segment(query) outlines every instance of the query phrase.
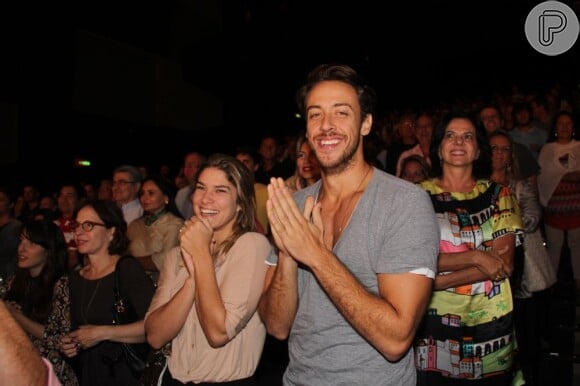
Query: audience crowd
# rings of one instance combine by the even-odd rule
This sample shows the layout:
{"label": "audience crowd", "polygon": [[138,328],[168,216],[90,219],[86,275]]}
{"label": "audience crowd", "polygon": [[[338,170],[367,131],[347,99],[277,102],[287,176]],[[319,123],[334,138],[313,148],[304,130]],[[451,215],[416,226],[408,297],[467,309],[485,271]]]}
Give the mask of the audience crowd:
{"label": "audience crowd", "polygon": [[[93,181],[64,181],[55,172],[56,190],[51,192],[32,179],[16,187],[0,180],[0,292],[8,309],[44,359],[50,362],[62,385],[137,385],[139,378],[125,362],[125,345],[148,344],[151,356],[164,350],[157,376],[166,384],[282,384],[282,373],[279,380],[261,378],[264,372],[259,365],[270,365],[273,358],[265,358],[274,344],[286,351],[286,337],[273,337],[258,313],[260,296],[270,285],[266,276],[270,253],[279,252],[286,236],[272,229],[272,211],[286,216],[276,205],[284,198],[278,190],[285,188],[292,194],[319,189],[322,176],[333,174],[308,140],[303,128],[298,127],[293,135],[264,134],[256,145],[248,141],[231,154],[204,154],[202,143],[192,143],[192,151],[183,155],[183,165],[171,165],[152,156],[146,169],[128,159],[106,175],[95,176]],[[569,248],[576,299],[580,301],[580,142],[577,121],[580,110],[576,97],[557,84],[546,90],[523,91],[515,87],[509,92],[422,107],[377,112],[363,135],[363,159],[375,171],[399,178],[426,191],[435,208],[422,216],[435,216],[440,226],[439,255],[431,297],[422,316],[415,321],[416,335],[409,349],[417,370],[417,385],[438,385],[442,373],[460,371],[466,379],[494,375],[499,384],[507,385],[519,376],[529,385],[538,385],[539,351],[545,348],[542,319],[546,311],[545,294],[555,286],[564,248]],[[430,363],[430,349],[452,358],[456,349],[451,343],[475,332],[486,336],[490,347],[475,346],[469,372],[461,363]],[[111,314],[116,272],[122,266],[121,291],[136,317],[129,323],[115,326]],[[468,308],[465,293],[495,298],[486,310]],[[497,355],[498,366],[476,370],[475,352]],[[459,241],[466,231],[474,238],[469,246]],[[358,188],[375,178],[367,170]],[[446,326],[434,321],[444,313],[449,317]],[[337,238],[351,217],[345,217]],[[330,244],[339,251],[340,240]],[[316,379],[319,374],[295,379]],[[273,177],[283,179],[271,187]],[[483,217],[474,225],[472,216]],[[119,265],[125,255],[132,258]],[[449,328],[457,322],[462,328]]]}

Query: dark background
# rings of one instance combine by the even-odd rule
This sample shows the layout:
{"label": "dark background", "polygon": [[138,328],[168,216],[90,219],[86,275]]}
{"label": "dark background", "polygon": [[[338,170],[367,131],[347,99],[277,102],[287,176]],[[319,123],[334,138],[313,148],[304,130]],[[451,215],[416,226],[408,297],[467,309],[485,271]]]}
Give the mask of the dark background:
{"label": "dark background", "polygon": [[[68,176],[90,180],[109,175],[113,168],[123,162],[149,166],[153,170],[166,161],[177,171],[185,152],[195,148],[204,152],[229,151],[240,142],[255,144],[262,133],[271,131],[282,134],[295,132],[304,125],[295,118],[294,92],[310,69],[321,62],[342,61],[360,70],[377,89],[380,111],[433,104],[438,101],[509,90],[514,85],[538,89],[559,81],[577,90],[579,82],[579,44],[560,56],[550,57],[539,54],[528,44],[524,32],[524,20],[537,1],[498,2],[432,1],[427,2],[331,1],[278,0],[214,1],[175,0],[167,1],[104,0],[40,4],[2,4],[0,10],[2,17],[2,92],[6,102],[0,106],[0,171],[3,180],[17,186],[28,180],[49,187]],[[75,158],[90,158],[93,166],[83,169],[73,167]],[[577,2],[567,2],[579,15]]]}

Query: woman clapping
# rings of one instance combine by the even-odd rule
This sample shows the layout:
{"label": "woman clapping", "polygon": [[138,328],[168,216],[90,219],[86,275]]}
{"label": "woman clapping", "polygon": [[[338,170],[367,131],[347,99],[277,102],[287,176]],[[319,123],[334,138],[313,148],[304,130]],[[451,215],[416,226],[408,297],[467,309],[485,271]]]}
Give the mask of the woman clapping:
{"label": "woman clapping", "polygon": [[255,206],[252,176],[247,167],[233,157],[215,154],[200,169],[192,198],[195,216],[186,222],[181,232],[180,245],[169,252],[162,269],[157,290],[147,314],[145,326],[148,342],[156,349],[171,341],[171,354],[167,361],[168,367],[162,376],[163,385],[180,385],[184,383],[254,385],[253,376],[260,358],[266,333],[265,328],[256,311],[263,288],[266,269],[264,262],[271,249],[269,241],[261,234],[255,232]]}

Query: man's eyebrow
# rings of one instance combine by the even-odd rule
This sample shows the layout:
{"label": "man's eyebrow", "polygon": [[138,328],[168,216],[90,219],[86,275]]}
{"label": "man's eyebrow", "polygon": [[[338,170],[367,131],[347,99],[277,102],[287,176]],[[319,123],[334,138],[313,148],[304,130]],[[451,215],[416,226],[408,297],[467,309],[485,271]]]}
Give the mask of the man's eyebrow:
{"label": "man's eyebrow", "polygon": [[[350,104],[346,102],[338,102],[334,104],[333,103],[332,107],[343,107],[345,106],[350,108],[351,110],[352,108],[351,104]],[[308,111],[309,110],[313,108],[321,108],[321,106],[319,105],[310,105],[312,106],[307,106],[306,110]]]}

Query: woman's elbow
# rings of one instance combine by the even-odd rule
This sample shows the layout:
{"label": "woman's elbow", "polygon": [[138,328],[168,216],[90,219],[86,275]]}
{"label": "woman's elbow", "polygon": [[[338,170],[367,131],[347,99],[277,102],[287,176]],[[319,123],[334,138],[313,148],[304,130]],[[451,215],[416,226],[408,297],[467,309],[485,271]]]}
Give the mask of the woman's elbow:
{"label": "woman's elbow", "polygon": [[164,342],[161,336],[160,335],[153,332],[149,333],[148,334],[146,329],[146,340],[149,345],[154,349],[156,350],[161,348],[168,342]]}
{"label": "woman's elbow", "polygon": [[150,320],[147,320],[144,324],[144,329],[146,342],[154,349],[160,349],[166,342],[162,342],[163,339],[160,333],[159,329],[155,328],[152,324]]}
{"label": "woman's elbow", "polygon": [[159,340],[154,337],[147,336],[147,343],[155,350],[157,350],[164,346],[161,344],[160,340]]}
{"label": "woman's elbow", "polygon": [[505,272],[507,276],[511,277],[515,268],[514,256],[510,257],[512,258],[504,259],[505,268]]}
{"label": "woman's elbow", "polygon": [[220,348],[224,346],[231,340],[227,335],[228,334],[210,334],[207,337],[208,344],[213,348],[215,349]]}

